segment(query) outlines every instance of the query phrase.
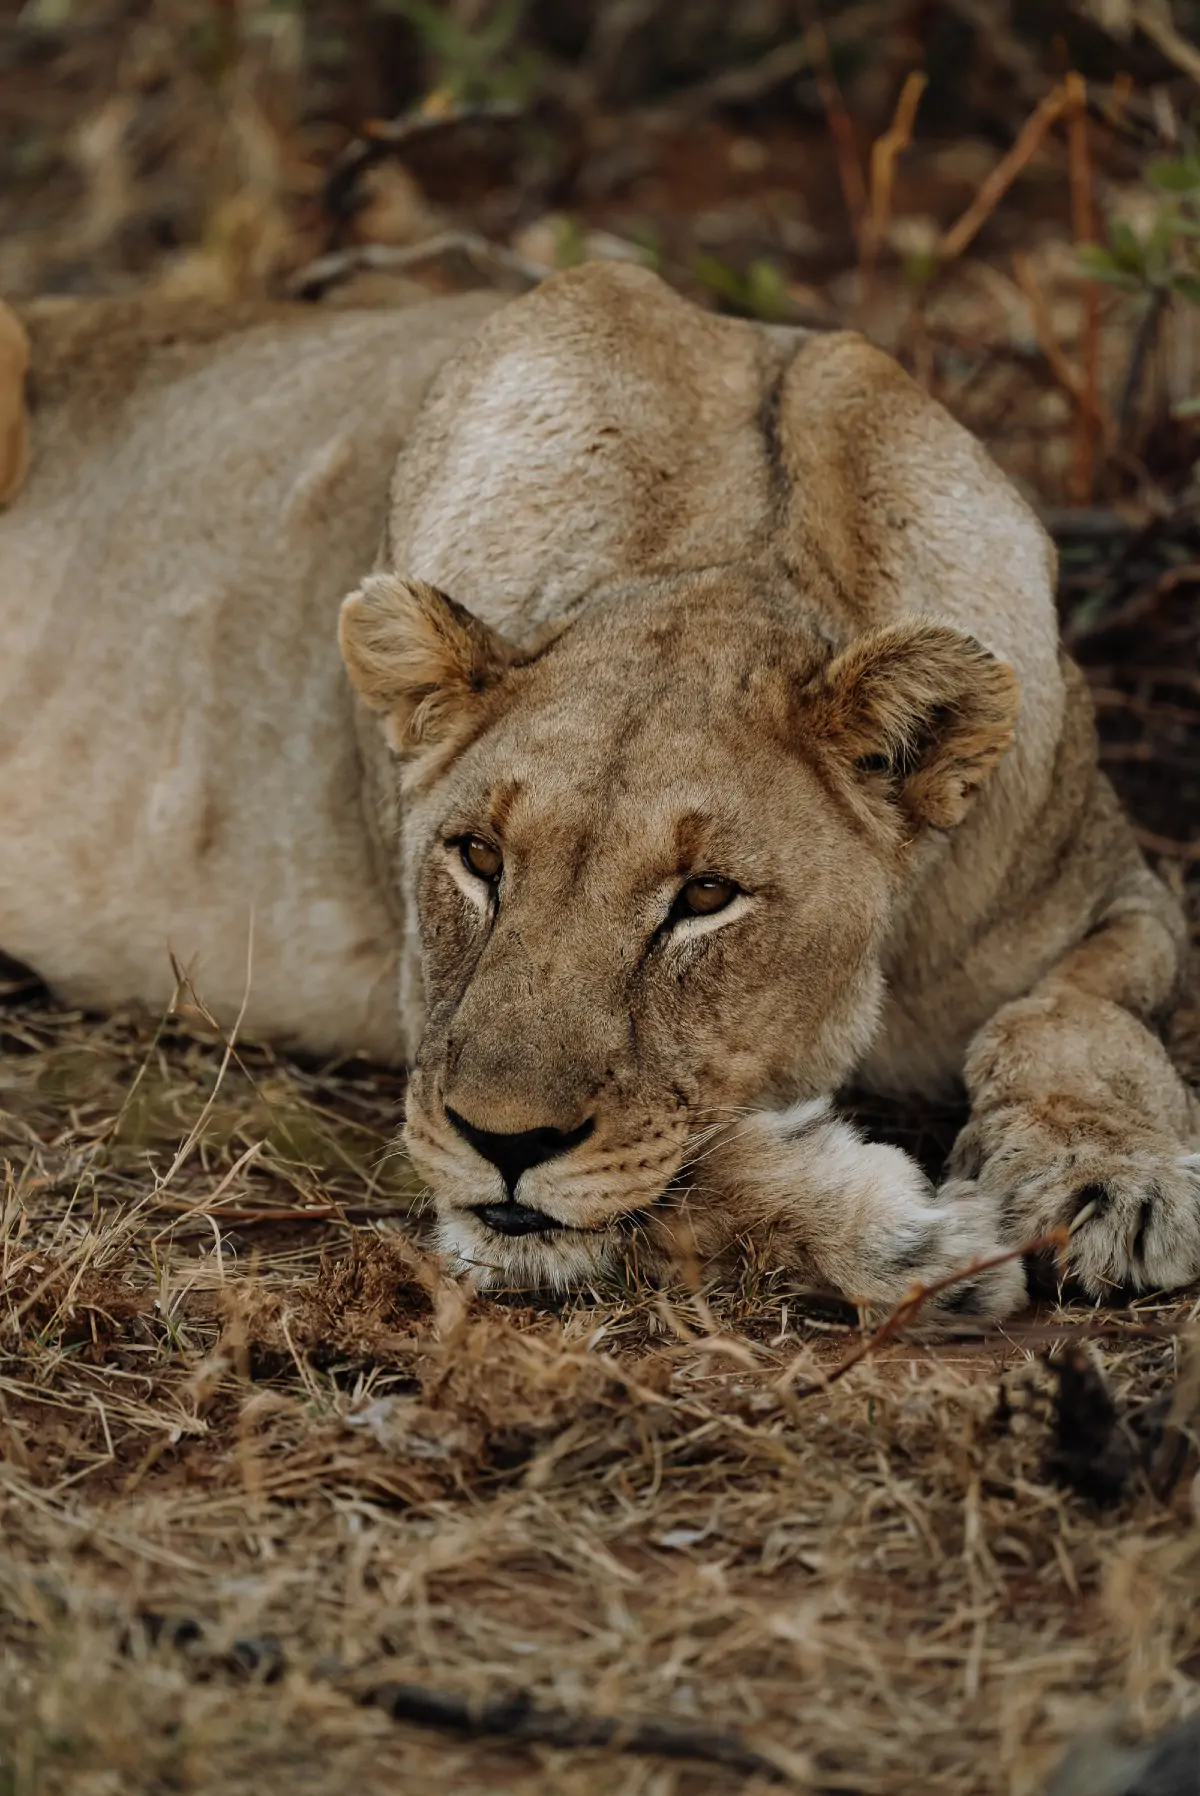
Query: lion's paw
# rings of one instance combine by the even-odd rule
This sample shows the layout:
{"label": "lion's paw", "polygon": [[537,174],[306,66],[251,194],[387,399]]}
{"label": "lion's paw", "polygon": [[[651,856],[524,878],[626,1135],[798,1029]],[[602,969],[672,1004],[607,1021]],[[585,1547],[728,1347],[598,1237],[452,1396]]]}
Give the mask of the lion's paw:
{"label": "lion's paw", "polygon": [[[936,1287],[952,1279],[942,1290],[934,1290],[920,1312],[925,1321],[968,1317],[1002,1319],[1023,1307],[1028,1296],[1025,1275],[1020,1259],[1002,1260],[1000,1264],[985,1264],[1004,1255],[994,1208],[980,1192],[967,1189],[934,1194],[927,1186],[920,1197],[881,1211],[864,1256],[867,1263],[859,1282],[863,1293],[874,1303],[899,1304],[919,1286]],[[959,1277],[979,1262],[979,1269]]]}
{"label": "lion's paw", "polygon": [[[747,1222],[781,1224],[782,1240],[794,1242],[794,1265],[857,1301],[877,1307],[896,1307],[919,1286],[934,1286],[978,1262],[1003,1254],[995,1209],[980,1192],[965,1191],[959,1201],[947,1202],[935,1193],[918,1165],[898,1148],[866,1141],[822,1101],[785,1112],[760,1112],[739,1126],[724,1168],[737,1194],[736,1212]],[[1015,1258],[956,1279],[928,1299],[920,1314],[925,1321],[966,1316],[999,1318],[1022,1308],[1027,1296],[1023,1266]]]}
{"label": "lion's paw", "polygon": [[1125,1290],[1173,1289],[1200,1278],[1200,1157],[1168,1138],[1141,1139],[1125,1153],[1086,1137],[1050,1138],[1034,1124],[1014,1118],[990,1145],[974,1178],[944,1187],[947,1197],[969,1184],[996,1209],[1005,1238],[1015,1245],[1061,1229],[1069,1231],[1064,1263],[1068,1276],[1094,1298]]}

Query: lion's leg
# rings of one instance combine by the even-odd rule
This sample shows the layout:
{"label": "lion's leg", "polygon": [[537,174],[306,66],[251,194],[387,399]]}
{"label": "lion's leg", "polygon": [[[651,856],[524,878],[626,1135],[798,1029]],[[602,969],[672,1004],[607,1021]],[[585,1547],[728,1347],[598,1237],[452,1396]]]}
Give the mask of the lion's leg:
{"label": "lion's leg", "polygon": [[1200,1275],[1200,1164],[1196,1102],[1173,1066],[1152,1025],[1168,1006],[1178,981],[1181,921],[1166,890],[1143,867],[1130,875],[1086,939],[1064,957],[1028,996],[1004,1006],[971,1043],[964,1070],[972,1114],[952,1154],[946,1199],[983,1197],[996,1205],[1002,1234],[1015,1242],[1063,1225],[1072,1229],[1068,1260],[1070,1273],[1089,1293],[1181,1285]]}
{"label": "lion's leg", "polygon": [[29,362],[29,345],[26,331],[17,316],[4,302],[0,300],[0,506],[14,498],[24,483],[29,463],[29,423],[25,385]]}
{"label": "lion's leg", "polygon": [[[932,1284],[950,1273],[1003,1251],[996,1232],[994,1208],[984,1199],[942,1203],[922,1171],[901,1149],[867,1142],[822,1099],[783,1111],[752,1111],[699,1151],[678,1232],[704,1257],[717,1257],[749,1242],[763,1241],[779,1263],[804,1281],[874,1305],[895,1306],[918,1284]],[[1026,1285],[1020,1264],[1012,1260],[953,1286],[929,1303],[930,1314],[1007,1315],[1024,1303]]]}

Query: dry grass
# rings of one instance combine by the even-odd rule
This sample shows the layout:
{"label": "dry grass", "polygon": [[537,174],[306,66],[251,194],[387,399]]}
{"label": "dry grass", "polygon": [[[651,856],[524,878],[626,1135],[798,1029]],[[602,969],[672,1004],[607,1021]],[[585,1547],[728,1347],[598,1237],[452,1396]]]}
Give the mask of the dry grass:
{"label": "dry grass", "polygon": [[[0,1789],[8,1796],[151,1791],[410,1789],[663,1792],[756,1787],[719,1766],[447,1738],[393,1722],[355,1697],[388,1678],[481,1700],[521,1691],[568,1712],[734,1729],[797,1787],[868,1793],[1033,1791],[1065,1739],[1116,1708],[1147,1729],[1195,1705],[1200,1668],[1200,1527],[1191,1463],[1164,1496],[1139,1472],[1108,1510],[1063,1489],[1047,1463],[1053,1432],[1029,1364],[1055,1343],[1089,1332],[1125,1418],[1175,1386],[1198,1307],[1188,1300],[1099,1316],[1050,1309],[1003,1334],[933,1346],[902,1340],[803,1403],[780,1389],[816,1383],[857,1337],[751,1265],[739,1289],[695,1295],[610,1287],[553,1310],[514,1299],[470,1302],[420,1253],[410,1174],[387,1150],[400,1095],[394,1078],[353,1068],[318,1072],[128,1018],[93,1024],[18,992],[4,1016],[0,1127],[7,1167],[0,1240]],[[1176,1401],[1181,1425],[1199,1405],[1192,1376]],[[173,1645],[182,1617],[204,1625],[203,1641]]]}

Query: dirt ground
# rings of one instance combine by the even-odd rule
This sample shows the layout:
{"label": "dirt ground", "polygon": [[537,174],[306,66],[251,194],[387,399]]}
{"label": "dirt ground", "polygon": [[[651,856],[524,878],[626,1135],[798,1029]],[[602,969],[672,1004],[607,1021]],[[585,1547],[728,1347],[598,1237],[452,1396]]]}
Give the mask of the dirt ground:
{"label": "dirt ground", "polygon": [[[395,1147],[404,1082],[373,1067],[297,1064],[215,1033],[186,985],[170,1017],[82,1017],[11,967],[0,981],[0,1796],[383,1790],[677,1796],[774,1786],[875,1796],[1034,1796],[1070,1740],[1110,1724],[1139,1737],[1200,1708],[1200,1294],[1091,1309],[1049,1296],[1006,1329],[929,1343],[914,1324],[870,1346],[863,1319],[749,1262],[738,1288],[651,1290],[635,1276],[560,1304],[469,1297],[423,1253],[422,1190]],[[224,0],[34,0],[0,19],[0,293],[291,293],[325,306],[483,281],[519,288],[580,255],[637,255],[702,302],[767,318],[868,328],[978,432],[1045,515],[1061,546],[1063,627],[1096,692],[1103,755],[1157,864],[1187,894],[1200,857],[1200,490],[1195,475],[1198,328],[1188,170],[1199,58],[1194,7],[1038,13],[998,3],[710,6],[707,0],[271,6]],[[955,1117],[879,1111],[871,1122],[936,1166]],[[1087,245],[1123,251],[1097,282]]]}

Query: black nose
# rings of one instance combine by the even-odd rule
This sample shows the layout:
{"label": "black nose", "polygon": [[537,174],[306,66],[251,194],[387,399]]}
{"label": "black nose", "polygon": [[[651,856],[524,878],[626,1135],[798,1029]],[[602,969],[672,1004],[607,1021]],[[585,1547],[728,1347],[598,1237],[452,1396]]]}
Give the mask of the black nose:
{"label": "black nose", "polygon": [[547,1161],[565,1154],[588,1138],[594,1130],[594,1121],[590,1118],[574,1130],[564,1131],[548,1127],[532,1129],[516,1133],[498,1133],[477,1128],[447,1105],[446,1115],[458,1133],[483,1157],[499,1170],[511,1195],[523,1173]]}

